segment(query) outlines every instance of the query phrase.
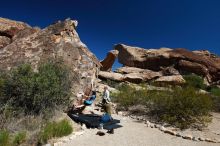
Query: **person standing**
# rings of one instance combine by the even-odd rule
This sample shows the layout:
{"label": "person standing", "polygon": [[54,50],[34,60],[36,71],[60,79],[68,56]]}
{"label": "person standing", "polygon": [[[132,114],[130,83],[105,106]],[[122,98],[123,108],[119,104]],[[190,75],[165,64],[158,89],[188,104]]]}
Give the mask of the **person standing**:
{"label": "person standing", "polygon": [[112,114],[111,109],[111,104],[110,93],[107,86],[106,87],[105,85],[103,94],[102,98],[103,110],[104,108],[105,112],[111,116],[111,112]]}

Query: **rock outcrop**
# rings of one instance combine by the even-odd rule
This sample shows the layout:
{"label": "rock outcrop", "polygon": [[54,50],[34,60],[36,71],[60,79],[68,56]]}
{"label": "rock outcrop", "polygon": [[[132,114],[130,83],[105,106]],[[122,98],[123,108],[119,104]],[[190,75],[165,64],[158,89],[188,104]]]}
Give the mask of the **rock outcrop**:
{"label": "rock outcrop", "polygon": [[80,91],[84,91],[87,87],[94,83],[97,73],[101,65],[99,61],[94,54],[90,52],[86,45],[82,43],[76,31],[77,21],[67,19],[64,21],[60,21],[43,29],[34,28],[24,23],[10,20],[2,18],[0,18],[0,70],[9,70],[12,68],[24,63],[30,63],[34,69],[37,69],[38,65],[42,62],[46,60],[55,59],[62,59],[66,65],[70,67],[75,77],[73,82],[74,82],[72,90],[74,94]]}
{"label": "rock outcrop", "polygon": [[120,67],[122,68],[118,68],[115,72],[111,72],[101,71],[99,73],[99,78],[104,79],[108,79],[120,82],[126,81],[130,82],[137,83],[143,82],[150,81],[157,78],[162,76],[163,75],[159,72],[155,72],[150,70],[145,69],[141,69],[132,67]]}
{"label": "rock outcrop", "polygon": [[27,28],[31,28],[30,26],[22,22],[15,21],[3,18],[0,17],[0,49],[6,46],[11,43],[15,35],[20,32],[20,31],[25,29]]}
{"label": "rock outcrop", "polygon": [[176,85],[180,85],[185,83],[185,81],[181,75],[174,75],[170,76],[164,76],[160,77],[154,81],[157,83],[165,83],[168,84],[166,83]]}
{"label": "rock outcrop", "polygon": [[118,51],[116,50],[112,50],[110,51],[109,51],[105,59],[101,61],[102,67],[99,69],[102,71],[111,71],[113,65],[115,61],[118,56]]}
{"label": "rock outcrop", "polygon": [[119,44],[115,46],[115,50],[119,50],[118,58],[119,62],[126,66],[139,68],[143,69],[147,69],[155,71],[160,71],[164,70],[164,73],[168,71],[167,68],[174,70],[167,74],[169,74],[170,75],[178,75],[178,73],[182,74],[193,73],[202,76],[207,79],[208,83],[213,83],[219,81],[220,79],[220,58],[213,54],[207,51],[194,51],[192,52],[185,49],[172,49],[168,48],[154,49],[145,49],[136,47],[132,47],[121,44]]}

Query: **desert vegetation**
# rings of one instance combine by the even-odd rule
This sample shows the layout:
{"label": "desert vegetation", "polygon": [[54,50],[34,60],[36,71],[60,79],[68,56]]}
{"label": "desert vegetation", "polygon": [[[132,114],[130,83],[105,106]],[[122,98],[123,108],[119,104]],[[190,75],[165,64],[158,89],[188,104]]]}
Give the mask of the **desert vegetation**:
{"label": "desert vegetation", "polygon": [[[61,111],[69,104],[71,81],[71,76],[68,68],[60,61],[47,61],[47,62],[40,64],[36,72],[33,70],[30,64],[24,64],[10,71],[5,72],[1,72],[0,79],[0,126],[1,130],[0,137],[0,144],[5,146],[9,145],[18,145],[27,140],[31,143],[46,142],[50,138],[55,137],[59,137],[68,134],[72,132],[72,128],[67,121],[62,121],[59,123],[48,123],[55,115],[55,111]],[[50,133],[51,127],[53,131],[56,128],[56,133]],[[47,133],[47,129],[49,129],[49,133]]]}
{"label": "desert vegetation", "polygon": [[63,120],[59,122],[48,122],[45,127],[44,127],[40,133],[39,138],[39,142],[42,143],[46,143],[49,139],[57,137],[60,137],[68,135],[72,133],[73,129],[68,121],[64,119],[65,120]]}
{"label": "desert vegetation", "polygon": [[146,113],[152,116],[160,122],[164,122],[173,125],[182,129],[197,125],[198,126],[204,126],[210,119],[209,113],[217,107],[219,96],[218,97],[219,88],[211,88],[209,93],[205,94],[200,92],[199,93],[200,89],[204,89],[208,90],[208,88],[204,85],[201,77],[194,75],[185,76],[186,83],[182,86],[171,86],[165,90],[148,90],[142,83],[141,88],[134,87],[124,84],[118,88],[119,92],[113,94],[113,100],[119,104],[118,108],[127,109],[131,106],[136,105],[142,105],[146,106]]}

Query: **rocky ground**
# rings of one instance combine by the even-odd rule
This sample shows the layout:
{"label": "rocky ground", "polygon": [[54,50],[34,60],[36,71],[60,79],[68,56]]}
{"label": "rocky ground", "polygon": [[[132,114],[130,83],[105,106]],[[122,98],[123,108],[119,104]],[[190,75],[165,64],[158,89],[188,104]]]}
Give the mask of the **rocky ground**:
{"label": "rocky ground", "polygon": [[[116,129],[114,134],[110,134],[106,133],[105,134],[104,136],[99,136],[95,134],[100,130],[96,129],[84,129],[84,132],[79,133],[75,136],[70,137],[69,139],[67,138],[62,138],[59,142],[54,145],[57,146],[73,146],[71,145],[78,146],[132,146],[178,146],[219,146],[219,143],[212,143],[204,141],[196,141],[184,139],[181,137],[179,137],[164,133],[157,128],[152,128],[147,126],[144,122],[127,117],[120,115],[114,115],[114,118],[121,120],[121,123],[120,123],[123,127]],[[215,114],[212,125],[211,123],[209,127],[210,130],[214,130],[215,132],[219,132],[217,127],[219,127],[220,121],[220,114]],[[184,133],[193,134],[193,132],[189,130],[188,130]],[[210,134],[206,133],[206,136],[212,136]],[[202,132],[197,132],[197,134],[202,134]],[[217,136],[216,133],[215,136]]]}

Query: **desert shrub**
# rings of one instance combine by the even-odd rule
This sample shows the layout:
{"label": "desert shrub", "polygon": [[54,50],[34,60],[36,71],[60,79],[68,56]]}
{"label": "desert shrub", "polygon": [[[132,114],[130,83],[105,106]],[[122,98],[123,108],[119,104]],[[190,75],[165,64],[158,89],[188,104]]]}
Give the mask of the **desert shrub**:
{"label": "desert shrub", "polygon": [[40,65],[38,69],[38,72],[34,72],[30,65],[26,64],[22,65],[15,69],[10,72],[8,78],[5,82],[5,89],[4,87],[5,96],[4,100],[6,102],[17,110],[22,109],[26,114],[31,113],[37,114],[48,109],[52,109],[58,105],[68,104],[69,95],[70,91],[70,84],[71,84],[68,70],[64,64],[59,64],[55,62],[48,62]]}
{"label": "desert shrub", "polygon": [[10,145],[10,140],[9,137],[10,139],[9,132],[8,131],[2,130],[0,132],[0,146],[6,146]]}
{"label": "desert shrub", "polygon": [[14,137],[13,141],[13,145],[17,146],[23,143],[24,141],[25,143],[26,137],[26,132],[21,132],[17,133]]}
{"label": "desert shrub", "polygon": [[142,104],[146,102],[145,98],[147,98],[147,90],[139,89],[141,90],[136,90],[135,88],[125,84],[123,85],[118,88],[119,92],[112,95],[114,103],[115,102],[121,103],[120,104],[121,106],[126,107],[137,104]]}
{"label": "desert shrub", "polygon": [[186,82],[185,85],[188,86],[193,87],[197,89],[205,89],[206,87],[206,85],[204,83],[203,78],[199,76],[194,74],[189,74],[191,75],[185,75],[183,76]]}
{"label": "desert shrub", "polygon": [[199,120],[200,124],[201,123],[205,122],[203,120],[202,122],[200,117],[207,115],[211,111],[212,107],[212,101],[210,96],[203,94],[199,94],[195,89],[191,87],[188,87],[183,89],[179,88],[174,88],[172,92],[162,92],[152,95],[152,100],[154,104],[151,110],[158,115],[158,116],[162,121],[167,122],[178,127],[182,128],[186,128],[191,125],[195,123]]}
{"label": "desert shrub", "polygon": [[2,79],[0,75],[0,97],[4,96],[3,95],[4,82],[4,81],[3,77]]}
{"label": "desert shrub", "polygon": [[106,80],[102,80],[102,83],[114,88],[116,88],[118,86],[119,82],[112,80],[108,79]]}
{"label": "desert shrub", "polygon": [[215,96],[219,96],[220,98],[220,88],[216,87],[212,87],[211,86],[210,93]]}
{"label": "desert shrub", "polygon": [[208,115],[212,108],[212,101],[209,95],[206,95],[198,93],[197,90],[192,87],[187,87],[183,88],[179,87],[175,87],[171,90],[158,91],[154,90],[150,91],[146,91],[146,89],[139,90],[135,90],[135,88],[130,87],[127,85],[119,88],[120,92],[114,94],[114,100],[119,103],[119,106],[130,107],[128,106],[140,104],[146,105],[149,109],[149,114],[153,115],[153,116],[161,121],[169,123],[176,126],[180,128],[186,128],[191,125],[195,123],[200,123],[205,124],[201,117]]}
{"label": "desert shrub", "polygon": [[39,142],[41,143],[45,143],[50,139],[55,137],[59,137],[66,136],[72,133],[73,129],[69,122],[67,120],[63,120],[59,122],[51,122],[49,123],[45,126],[40,134],[39,138]]}
{"label": "desert shrub", "polygon": [[23,143],[24,142],[25,142],[26,137],[26,133],[24,132],[19,132],[16,134],[14,136],[7,131],[5,130],[1,130],[0,133],[0,146],[17,146]]}
{"label": "desert shrub", "polygon": [[220,111],[220,88],[219,88],[215,86],[212,87],[211,86],[209,90],[207,90],[211,93],[214,103],[214,108],[216,111]]}

